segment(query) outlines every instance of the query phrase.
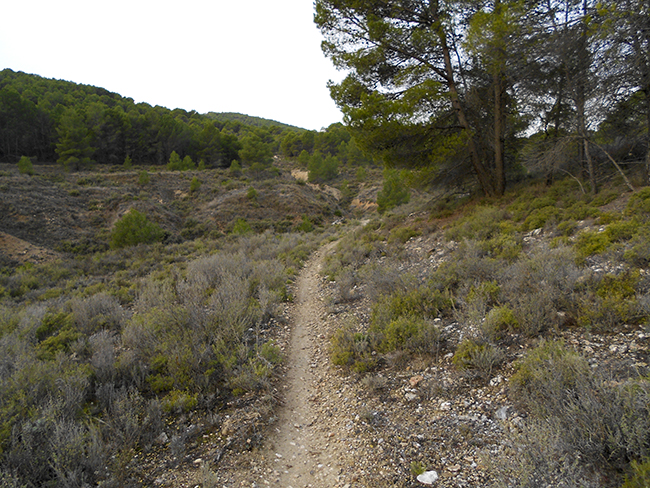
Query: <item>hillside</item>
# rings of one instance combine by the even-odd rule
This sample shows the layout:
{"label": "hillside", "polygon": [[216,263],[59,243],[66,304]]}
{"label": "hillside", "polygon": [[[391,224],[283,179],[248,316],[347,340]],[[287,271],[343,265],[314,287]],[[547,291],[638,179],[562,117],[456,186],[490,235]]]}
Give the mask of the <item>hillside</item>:
{"label": "hillside", "polygon": [[227,112],[210,112],[205,115],[220,122],[238,122],[245,125],[265,128],[276,127],[292,130],[298,132],[305,131],[307,130],[287,124],[282,123],[277,121],[249,115],[239,113]]}
{"label": "hillside", "polygon": [[363,183],[344,173],[332,181],[340,192],[293,179],[291,161],[279,160],[267,170],[128,170],[121,166],[73,174],[49,165],[34,167],[34,175],[21,174],[13,164],[0,167],[1,249],[0,302],[0,440],[3,482],[19,486],[224,486],[413,487],[421,471],[437,472],[439,486],[621,486],[626,475],[643,483],[650,447],[649,382],[648,220],[650,196],[647,187],[633,192],[614,182],[594,197],[584,193],[576,179],[561,180],[550,186],[531,181],[512,187],[501,200],[412,190],[410,201],[377,214],[378,171],[368,168]]}

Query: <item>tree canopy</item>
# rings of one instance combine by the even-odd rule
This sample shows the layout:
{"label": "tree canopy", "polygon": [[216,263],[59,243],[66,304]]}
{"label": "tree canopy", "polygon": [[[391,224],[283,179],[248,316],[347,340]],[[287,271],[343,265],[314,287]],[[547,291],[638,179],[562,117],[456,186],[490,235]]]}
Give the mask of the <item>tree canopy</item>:
{"label": "tree canopy", "polygon": [[[323,50],[336,66],[349,72],[341,83],[330,85],[331,95],[341,109],[356,141],[365,149],[380,155],[389,164],[432,167],[442,171],[455,167],[457,175],[472,173],[485,195],[500,195],[505,190],[506,172],[516,168],[520,160],[520,141],[535,131],[544,131],[550,139],[568,135],[576,139],[577,158],[589,173],[595,190],[595,179],[590,150],[592,135],[608,109],[640,91],[650,117],[650,81],[648,3],[639,0],[602,2],[582,0],[540,2],[507,0],[475,1],[401,0],[316,0],[315,21],[324,36]],[[650,118],[645,123],[645,139]]]}

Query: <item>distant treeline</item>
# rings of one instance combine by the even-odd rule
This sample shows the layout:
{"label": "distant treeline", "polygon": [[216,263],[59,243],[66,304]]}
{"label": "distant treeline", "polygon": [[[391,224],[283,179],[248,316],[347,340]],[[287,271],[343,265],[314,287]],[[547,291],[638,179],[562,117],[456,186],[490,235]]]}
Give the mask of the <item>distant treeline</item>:
{"label": "distant treeline", "polygon": [[207,114],[140,103],[102,88],[47,78],[6,69],[0,72],[0,161],[14,163],[24,155],[43,163],[57,162],[71,169],[79,169],[92,164],[123,164],[126,160],[133,164],[163,165],[168,163],[173,151],[182,158],[189,156],[196,163],[203,161],[204,167],[229,167],[233,161],[249,164],[270,164],[277,153],[296,158],[304,150],[310,155],[316,152],[338,158],[341,163],[363,163],[369,161],[360,152],[343,124],[334,124],[324,131],[309,131],[273,121],[234,113]]}

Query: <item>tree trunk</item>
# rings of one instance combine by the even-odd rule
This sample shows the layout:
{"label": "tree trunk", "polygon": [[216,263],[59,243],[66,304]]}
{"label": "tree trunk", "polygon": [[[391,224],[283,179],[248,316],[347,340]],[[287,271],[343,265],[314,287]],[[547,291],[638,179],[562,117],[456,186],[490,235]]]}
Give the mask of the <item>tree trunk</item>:
{"label": "tree trunk", "polygon": [[586,163],[589,180],[591,188],[591,194],[595,195],[598,191],[597,183],[595,174],[595,170],[589,148],[589,139],[585,121],[585,103],[584,90],[579,85],[578,90],[578,96],[576,101],[576,105],[578,120],[578,136],[580,140],[581,155],[583,164]]}
{"label": "tree trunk", "polygon": [[493,74],[494,92],[494,148],[495,192],[498,195],[504,195],[506,183],[505,172],[505,141],[506,119],[506,86],[502,66]]}
{"label": "tree trunk", "polygon": [[583,0],[583,24],[578,47],[579,49],[578,54],[580,62],[580,68],[576,82],[576,108],[578,120],[578,135],[581,141],[580,147],[581,163],[586,165],[591,188],[591,194],[595,195],[598,191],[595,171],[589,149],[588,135],[586,123],[585,107],[586,101],[586,92],[585,79],[588,75],[590,59],[590,54],[587,47],[587,34],[586,18],[588,14],[587,1]]}
{"label": "tree trunk", "polygon": [[493,179],[484,164],[480,156],[474,140],[474,135],[461,103],[454,77],[454,71],[451,59],[450,51],[447,42],[446,34],[439,23],[439,15],[437,11],[437,3],[432,1],[432,14],[437,22],[436,30],[442,47],[446,75],[452,106],[456,114],[459,124],[467,133],[468,147],[474,169],[481,187],[486,196],[492,196],[497,194]]}
{"label": "tree trunk", "polygon": [[644,90],[646,101],[646,128],[648,141],[647,142],[646,156],[645,161],[646,175],[647,177],[646,184],[650,185],[650,85]]}

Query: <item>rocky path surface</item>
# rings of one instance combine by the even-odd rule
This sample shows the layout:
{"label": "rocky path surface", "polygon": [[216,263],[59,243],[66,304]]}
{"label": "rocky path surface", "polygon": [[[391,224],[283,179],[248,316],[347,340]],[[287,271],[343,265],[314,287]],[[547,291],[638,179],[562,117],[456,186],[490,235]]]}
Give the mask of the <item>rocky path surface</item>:
{"label": "rocky path surface", "polygon": [[332,436],[322,416],[321,404],[327,393],[328,377],[328,360],[326,352],[326,313],[321,294],[318,293],[321,267],[325,256],[332,247],[332,243],[315,254],[301,273],[296,285],[296,303],[293,312],[293,324],[287,361],[289,367],[285,379],[284,404],[279,412],[274,434],[268,444],[268,457],[274,459],[277,474],[276,483],[284,487],[330,487],[343,486],[339,475],[341,471],[340,461],[341,453],[332,443]]}

